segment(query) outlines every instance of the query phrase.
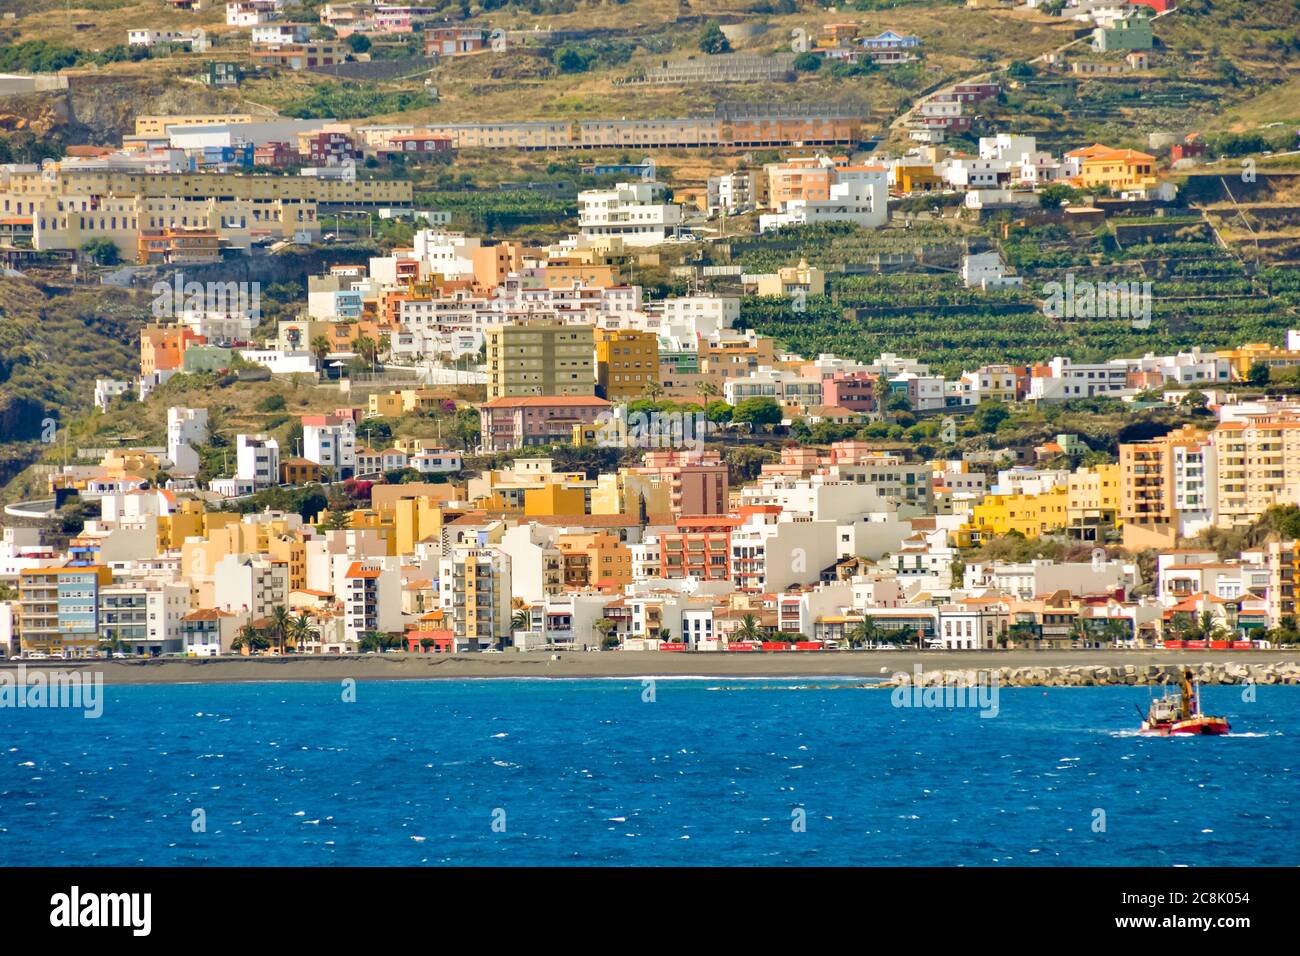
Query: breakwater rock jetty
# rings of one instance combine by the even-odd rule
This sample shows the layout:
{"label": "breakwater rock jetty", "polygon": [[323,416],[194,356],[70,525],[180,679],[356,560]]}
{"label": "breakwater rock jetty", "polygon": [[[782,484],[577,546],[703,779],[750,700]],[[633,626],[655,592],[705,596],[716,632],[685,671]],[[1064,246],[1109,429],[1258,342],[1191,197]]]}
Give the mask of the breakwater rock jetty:
{"label": "breakwater rock jetty", "polygon": [[920,669],[919,665],[910,672],[898,671],[885,677],[876,687],[887,688],[917,684],[921,686],[990,684],[995,677],[998,684],[1005,687],[1066,687],[1175,684],[1181,679],[1184,670],[1190,670],[1194,680],[1203,685],[1257,684],[1262,685],[1300,685],[1300,660],[1287,662],[1241,663],[1182,662],[1175,664],[1145,664],[1034,666],[968,669]]}

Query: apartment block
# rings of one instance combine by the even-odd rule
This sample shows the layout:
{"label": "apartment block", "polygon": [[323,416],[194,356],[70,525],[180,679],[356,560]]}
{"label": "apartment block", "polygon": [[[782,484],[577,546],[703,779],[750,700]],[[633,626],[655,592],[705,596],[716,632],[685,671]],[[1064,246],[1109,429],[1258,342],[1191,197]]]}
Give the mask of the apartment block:
{"label": "apartment block", "polygon": [[665,188],[660,184],[651,182],[619,183],[612,189],[581,191],[579,195],[579,233],[586,239],[619,238],[626,246],[639,247],[661,244],[673,234],[682,221],[682,206],[659,201]]}
{"label": "apartment block", "polygon": [[112,574],[108,568],[96,566],[22,569],[18,577],[18,613],[20,645],[23,653],[42,653],[54,657],[91,657],[98,652],[99,632],[99,591],[112,583]]}
{"label": "apartment block", "polygon": [[569,325],[544,321],[527,321],[516,324],[489,326],[486,332],[488,379],[488,400],[528,396],[593,396],[595,387],[595,375],[593,364],[595,349],[593,326]]}
{"label": "apartment block", "polygon": [[1287,415],[1266,415],[1244,421],[1224,422],[1211,433],[1211,443],[1215,456],[1217,471],[1217,524],[1222,527],[1242,526],[1254,522],[1272,505],[1300,503],[1300,418]]}
{"label": "apartment block", "polygon": [[1124,525],[1125,544],[1135,546],[1170,546],[1180,536],[1189,536],[1214,522],[1217,454],[1206,433],[1189,425],[1151,441],[1120,445],[1120,518]]}
{"label": "apartment block", "polygon": [[597,394],[613,402],[626,401],[647,397],[647,389],[659,385],[659,360],[658,337],[654,333],[632,330],[608,330],[597,328],[594,332]]}
{"label": "apartment block", "polygon": [[511,566],[509,556],[499,549],[474,545],[460,545],[452,549],[451,557],[441,559],[439,575],[442,605],[447,621],[453,630],[457,646],[470,650],[480,650],[508,644],[511,638]]}

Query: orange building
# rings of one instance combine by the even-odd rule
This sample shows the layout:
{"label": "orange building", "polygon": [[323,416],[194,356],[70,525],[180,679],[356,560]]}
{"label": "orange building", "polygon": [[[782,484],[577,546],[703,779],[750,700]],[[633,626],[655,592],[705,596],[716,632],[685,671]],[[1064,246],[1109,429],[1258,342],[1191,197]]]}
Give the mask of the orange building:
{"label": "orange building", "polygon": [[149,326],[141,330],[140,361],[142,376],[149,376],[160,371],[176,371],[182,367],[184,353],[190,345],[205,344],[206,338],[195,333],[187,326],[164,327],[160,326]]}

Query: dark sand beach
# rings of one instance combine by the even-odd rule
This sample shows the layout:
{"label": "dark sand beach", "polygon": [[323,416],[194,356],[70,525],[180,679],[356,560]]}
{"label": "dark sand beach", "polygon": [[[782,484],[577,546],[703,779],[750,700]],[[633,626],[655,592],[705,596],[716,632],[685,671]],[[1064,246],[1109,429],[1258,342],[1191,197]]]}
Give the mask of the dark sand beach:
{"label": "dark sand beach", "polygon": [[473,678],[601,678],[659,676],[881,678],[898,671],[910,672],[918,662],[924,670],[1007,668],[1109,667],[1226,664],[1262,665],[1300,661],[1300,648],[1263,651],[1068,650],[1054,651],[864,651],[761,653],[559,652],[442,655],[398,653],[380,655],[189,659],[182,658],[0,662],[0,673],[24,663],[29,673],[39,670],[102,672],[105,684],[208,682],[374,680]]}

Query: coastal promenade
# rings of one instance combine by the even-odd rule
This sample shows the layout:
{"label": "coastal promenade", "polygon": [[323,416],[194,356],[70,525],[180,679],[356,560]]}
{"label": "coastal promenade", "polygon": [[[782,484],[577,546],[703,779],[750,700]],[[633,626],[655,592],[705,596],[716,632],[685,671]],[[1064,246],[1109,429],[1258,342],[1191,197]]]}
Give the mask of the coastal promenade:
{"label": "coastal promenade", "polygon": [[327,656],[189,659],[0,661],[0,675],[23,662],[29,674],[41,670],[101,672],[106,683],[121,684],[253,681],[389,680],[449,678],[571,678],[710,677],[751,678],[762,677],[887,678],[897,672],[911,672],[918,662],[925,671],[1024,668],[1047,671],[1101,667],[1138,669],[1212,666],[1216,672],[1226,665],[1260,666],[1286,663],[1300,669],[1300,647],[1265,651],[1065,650],[1053,651],[856,651],[768,653],[556,652],[444,655],[400,653],[351,656]]}

